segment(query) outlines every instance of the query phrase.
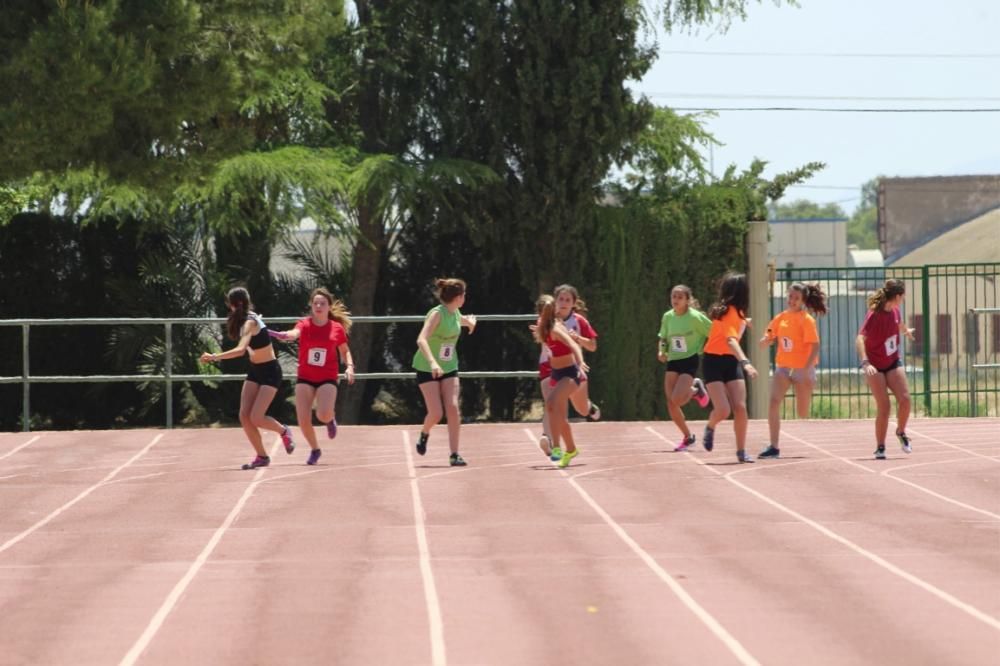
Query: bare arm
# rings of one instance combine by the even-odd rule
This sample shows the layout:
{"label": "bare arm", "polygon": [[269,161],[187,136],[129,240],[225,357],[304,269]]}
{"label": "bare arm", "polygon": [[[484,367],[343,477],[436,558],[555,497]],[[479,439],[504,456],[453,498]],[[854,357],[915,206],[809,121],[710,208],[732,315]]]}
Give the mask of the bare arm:
{"label": "bare arm", "polygon": [[566,329],[561,324],[557,324],[552,331],[552,335],[566,344],[572,351],[575,361],[580,368],[585,371],[589,371],[589,367],[584,361],[581,348]]}
{"label": "bare arm", "polygon": [[470,335],[473,334],[477,323],[476,316],[474,315],[462,315],[460,325],[469,329]]}
{"label": "bare arm", "polygon": [[872,365],[867,357],[865,346],[865,337],[863,334],[859,334],[856,338],[855,344],[858,355],[861,360],[861,369],[868,375],[874,375],[877,373],[877,369]]}
{"label": "bare arm", "polygon": [[236,346],[224,352],[216,353],[212,353],[206,352],[201,355],[200,361],[204,363],[213,362],[231,358],[237,358],[245,354],[251,338],[257,331],[258,326],[255,321],[249,320],[244,325],[243,331],[241,337]]}
{"label": "bare arm", "polygon": [[355,378],[354,362],[348,345],[345,341],[338,346],[338,352],[340,357],[344,359],[346,367],[346,374],[349,384],[353,385]]}
{"label": "bare arm", "polygon": [[297,341],[301,335],[301,329],[295,328],[283,331],[276,331],[268,327],[268,333],[271,338],[287,342]]}
{"label": "bare arm", "polygon": [[583,337],[577,331],[569,331],[570,335],[577,344],[582,348],[590,352],[596,352],[597,348],[597,343],[596,339]]}
{"label": "bare arm", "polygon": [[737,358],[748,376],[752,379],[757,377],[757,372],[746,357],[741,347],[737,338],[731,336],[727,338],[727,344],[729,348]]}
{"label": "bare arm", "polygon": [[437,327],[440,321],[440,314],[436,309],[432,314],[428,316],[417,338],[417,344],[420,351],[428,361],[432,374],[436,377],[443,373],[441,369],[433,355],[428,341],[429,337]]}

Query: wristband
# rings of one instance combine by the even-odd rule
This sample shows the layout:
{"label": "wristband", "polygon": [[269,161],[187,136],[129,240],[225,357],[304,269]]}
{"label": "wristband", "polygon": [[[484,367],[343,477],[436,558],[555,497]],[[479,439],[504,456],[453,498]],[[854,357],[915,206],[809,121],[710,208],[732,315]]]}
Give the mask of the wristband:
{"label": "wristband", "polygon": [[749,359],[743,359],[739,362],[741,367],[745,367],[750,364],[750,363]]}
{"label": "wristband", "polygon": [[863,369],[866,365],[870,365],[870,361],[867,359],[863,359],[859,367]]}

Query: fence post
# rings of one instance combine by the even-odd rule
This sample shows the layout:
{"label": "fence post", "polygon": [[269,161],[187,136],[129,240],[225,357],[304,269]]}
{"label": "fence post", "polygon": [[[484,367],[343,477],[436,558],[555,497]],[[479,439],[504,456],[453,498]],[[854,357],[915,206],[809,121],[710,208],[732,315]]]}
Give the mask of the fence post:
{"label": "fence post", "polygon": [[923,385],[925,416],[931,416],[931,379],[930,375],[931,369],[931,350],[930,325],[931,315],[930,311],[929,276],[929,266],[925,264],[921,269],[922,293],[923,329],[923,347],[922,351],[923,363]]}
{"label": "fence post", "polygon": [[166,428],[172,428],[172,401],[172,325],[168,321],[165,325],[165,360],[166,422]]}
{"label": "fence post", "polygon": [[767,258],[768,224],[767,220],[754,220],[749,222],[749,232],[747,240],[748,277],[750,291],[750,312],[755,322],[755,327],[747,332],[747,342],[748,358],[760,374],[748,391],[750,400],[748,406],[750,418],[766,418],[768,408],[769,350],[760,348],[756,341],[769,320],[770,285]]}
{"label": "fence post", "polygon": [[29,324],[22,324],[22,384],[23,388],[22,421],[22,430],[26,432],[30,431],[30,388],[29,375],[30,371],[29,362]]}
{"label": "fence post", "polygon": [[979,345],[979,325],[978,314],[974,308],[970,308],[966,316],[966,331],[967,369],[970,391],[970,416],[974,417],[978,416],[977,403],[977,383],[975,363]]}

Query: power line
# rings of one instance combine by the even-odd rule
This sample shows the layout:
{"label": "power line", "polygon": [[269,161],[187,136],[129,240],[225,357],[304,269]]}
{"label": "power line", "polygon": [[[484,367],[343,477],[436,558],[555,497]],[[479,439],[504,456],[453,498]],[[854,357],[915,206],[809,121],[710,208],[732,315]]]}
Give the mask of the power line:
{"label": "power line", "polygon": [[672,110],[693,112],[704,111],[722,112],[726,111],[749,112],[821,112],[844,113],[996,113],[1000,112],[1000,108],[843,108],[821,107],[703,107],[668,107]]}
{"label": "power line", "polygon": [[659,55],[690,55],[720,57],[799,57],[822,58],[853,58],[898,59],[1000,59],[1000,53],[904,53],[900,52],[890,53],[861,52],[857,53],[839,52],[779,52],[757,51],[715,51],[693,50],[660,50]]}
{"label": "power line", "polygon": [[766,100],[828,101],[901,102],[1000,102],[1000,97],[985,96],[863,96],[829,95],[773,94],[717,93],[650,92],[649,92],[643,94],[649,97],[665,97],[687,99]]}

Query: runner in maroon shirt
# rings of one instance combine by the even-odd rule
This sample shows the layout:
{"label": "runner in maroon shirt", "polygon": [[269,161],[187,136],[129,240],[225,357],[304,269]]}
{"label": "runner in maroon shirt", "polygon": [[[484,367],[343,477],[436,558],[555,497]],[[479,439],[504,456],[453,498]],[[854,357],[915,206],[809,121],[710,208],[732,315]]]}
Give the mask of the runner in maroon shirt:
{"label": "runner in maroon shirt", "polygon": [[911,443],[904,430],[911,410],[911,401],[905,372],[900,359],[900,348],[901,334],[913,341],[913,329],[905,328],[899,309],[905,297],[905,286],[901,280],[889,279],[868,300],[869,311],[859,331],[856,341],[856,346],[861,362],[861,366],[876,402],[877,410],[875,425],[877,448],[874,454],[876,459],[885,459],[885,441],[891,408],[889,390],[895,395],[897,406],[897,421],[896,436],[904,453],[911,453]]}

